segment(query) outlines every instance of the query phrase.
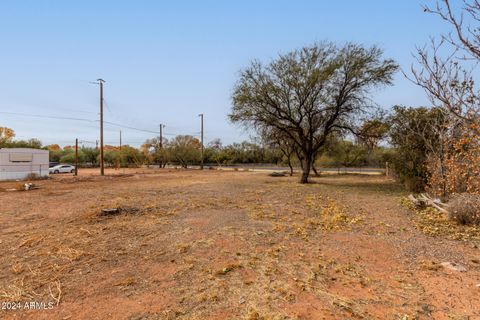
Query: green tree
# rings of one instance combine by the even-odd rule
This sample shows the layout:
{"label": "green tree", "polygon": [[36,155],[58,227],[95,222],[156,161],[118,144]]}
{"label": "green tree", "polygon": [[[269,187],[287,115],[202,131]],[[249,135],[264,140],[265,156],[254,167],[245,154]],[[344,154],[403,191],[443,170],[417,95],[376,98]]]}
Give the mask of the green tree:
{"label": "green tree", "polygon": [[390,128],[389,133],[390,143],[394,146],[396,153],[392,160],[393,167],[395,171],[399,176],[401,182],[405,183],[408,189],[416,192],[423,191],[428,179],[428,172],[426,166],[427,156],[431,153],[438,151],[439,156],[444,153],[439,150],[444,146],[440,135],[443,132],[446,121],[445,113],[439,108],[427,108],[423,107],[415,108],[410,108],[399,106],[394,106],[394,112],[390,117],[388,121]]}
{"label": "green tree", "polygon": [[379,142],[384,139],[387,135],[389,127],[387,123],[380,119],[371,119],[363,122],[358,132],[357,137],[358,142],[363,145],[366,146],[369,151],[371,151],[378,146]]}
{"label": "green tree", "polygon": [[329,152],[333,157],[336,161],[337,165],[345,167],[360,166],[365,164],[365,159],[367,152],[365,147],[347,140],[337,141],[334,148]]}
{"label": "green tree", "polygon": [[196,138],[192,136],[188,135],[181,135],[177,136],[169,142],[168,147],[173,162],[180,164],[183,168],[187,168],[189,164],[199,163],[200,159],[200,141]]}
{"label": "green tree", "polygon": [[297,147],[303,170],[300,182],[307,183],[314,158],[326,143],[329,136],[335,132],[342,133],[352,128],[357,116],[365,112],[370,104],[369,93],[372,88],[391,84],[393,75],[399,67],[394,61],[382,59],[382,50],[377,47],[366,48],[360,45],[349,43],[341,48],[331,43],[323,42],[281,55],[266,66],[256,61],[242,71],[234,89],[232,111],[230,115],[231,121],[241,123],[260,131],[266,128],[273,128],[279,131]]}
{"label": "green tree", "polygon": [[146,159],[144,155],[140,150],[130,146],[127,145],[123,146],[121,151],[117,151],[117,155],[120,157],[120,161],[123,167],[124,166],[133,166],[138,167],[145,163]]}
{"label": "green tree", "polygon": [[80,149],[85,156],[85,162],[89,164],[90,165],[95,166],[98,164],[97,159],[99,155],[99,149],[95,148],[84,147]]}
{"label": "green tree", "polygon": [[[75,153],[74,151],[70,151],[64,155],[59,159],[60,161],[58,162],[64,163],[75,164]],[[79,149],[78,156],[78,163],[80,164],[84,164],[85,162],[85,157],[84,153],[80,150]]]}
{"label": "green tree", "polygon": [[0,147],[13,148],[28,148],[41,149],[42,147],[42,143],[39,139],[31,138],[33,139],[25,140],[14,140],[0,144]]}

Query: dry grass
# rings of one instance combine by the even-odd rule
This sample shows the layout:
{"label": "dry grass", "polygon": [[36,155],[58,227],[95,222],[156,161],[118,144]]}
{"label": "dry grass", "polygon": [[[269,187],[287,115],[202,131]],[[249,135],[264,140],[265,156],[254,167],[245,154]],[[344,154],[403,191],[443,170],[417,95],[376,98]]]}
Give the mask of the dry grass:
{"label": "dry grass", "polygon": [[431,236],[447,238],[455,240],[471,241],[480,244],[480,226],[470,225],[464,225],[450,219],[447,214],[445,214],[433,208],[429,207],[422,209],[415,208],[408,199],[404,198],[401,203],[416,214],[412,217],[416,227],[426,234]]}
{"label": "dry grass", "polygon": [[[44,188],[27,193],[9,193],[0,217],[6,228],[0,239],[0,248],[6,253],[0,259],[0,267],[5,271],[0,277],[0,298],[10,301],[42,301],[55,303],[54,313],[20,314],[26,318],[45,319],[68,317],[83,319],[229,319],[311,319],[330,318],[367,319],[423,316],[417,306],[421,303],[450,305],[474,315],[468,306],[458,304],[464,292],[451,291],[452,298],[440,295],[445,284],[425,282],[424,272],[432,272],[436,265],[420,255],[417,270],[403,260],[403,248],[391,246],[392,236],[384,230],[395,230],[394,236],[400,239],[394,244],[401,246],[412,236],[416,236],[415,249],[439,245],[409,230],[410,221],[398,205],[399,197],[383,190],[395,190],[395,186],[379,177],[371,178],[349,176],[320,178],[316,184],[298,185],[295,178],[274,179],[259,173],[207,170],[202,173],[187,171],[163,171],[159,174],[135,173],[128,176],[71,178],[58,177],[44,183]],[[429,212],[418,212],[413,219],[422,231],[429,225],[442,225],[448,223]],[[100,211],[105,208],[121,208],[117,215],[103,216]],[[441,232],[436,236],[449,238],[450,234]],[[476,258],[466,251],[464,255],[471,260]],[[113,300],[117,308],[109,307]]]}

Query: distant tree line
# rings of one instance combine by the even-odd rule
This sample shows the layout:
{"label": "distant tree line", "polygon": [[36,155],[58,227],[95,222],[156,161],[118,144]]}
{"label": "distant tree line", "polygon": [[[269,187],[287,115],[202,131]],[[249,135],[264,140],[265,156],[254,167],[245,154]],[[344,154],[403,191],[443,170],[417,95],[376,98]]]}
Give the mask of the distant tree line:
{"label": "distant tree line", "polygon": [[6,127],[0,126],[0,148],[36,148],[38,149],[42,147],[42,142],[37,139],[32,138],[28,140],[15,140],[15,133],[13,129]]}
{"label": "distant tree line", "polygon": [[[190,166],[200,164],[201,156],[201,142],[196,138],[189,135],[180,135],[171,139],[164,139],[161,147],[157,138],[148,139],[138,148],[127,145],[121,147],[108,145],[104,147],[104,160],[106,165],[112,167],[136,167],[146,165],[157,165],[164,168],[167,164],[186,168]],[[220,166],[242,164],[271,164],[285,166],[289,164],[293,167],[299,167],[301,162],[295,153],[284,152],[281,140],[279,145],[264,137],[255,141],[246,141],[224,145],[220,139],[215,139],[205,145],[204,152],[204,162],[211,165]],[[321,155],[315,158],[315,166],[320,167],[354,167],[365,166],[376,167],[383,166],[392,152],[391,148],[378,146],[378,142],[384,138],[384,134],[374,141],[370,138],[369,142],[359,140],[354,142],[337,138],[328,142]],[[75,164],[75,147],[55,144],[43,146],[39,139],[21,140],[14,140],[14,130],[7,128],[1,128],[0,132],[4,132],[8,129],[9,137],[2,133],[0,143],[0,148],[35,148],[49,150],[51,162]],[[78,162],[80,166],[93,167],[99,166],[100,157],[98,148],[80,146],[78,152]]]}

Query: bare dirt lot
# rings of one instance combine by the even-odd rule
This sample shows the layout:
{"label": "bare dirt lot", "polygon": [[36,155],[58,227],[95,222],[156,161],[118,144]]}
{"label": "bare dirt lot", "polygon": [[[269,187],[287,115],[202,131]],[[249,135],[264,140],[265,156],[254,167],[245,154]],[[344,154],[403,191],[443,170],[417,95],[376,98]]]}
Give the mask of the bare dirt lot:
{"label": "bare dirt lot", "polygon": [[[313,179],[313,184],[299,185],[296,177],[275,178],[256,172],[200,170],[133,170],[109,172],[107,177],[97,177],[89,170],[80,171],[80,176],[58,175],[47,181],[39,181],[40,189],[21,192],[4,192],[19,183],[0,182],[0,285],[1,319],[331,319],[480,319],[480,229],[458,226],[432,210],[416,211],[408,208],[401,199],[406,195],[398,185],[382,176],[326,176]],[[46,310],[26,310],[25,302],[44,302]],[[100,214],[103,208],[121,208],[119,213],[106,216]],[[444,261],[454,264],[453,268],[441,265]],[[15,310],[10,310],[14,302],[20,302]]]}

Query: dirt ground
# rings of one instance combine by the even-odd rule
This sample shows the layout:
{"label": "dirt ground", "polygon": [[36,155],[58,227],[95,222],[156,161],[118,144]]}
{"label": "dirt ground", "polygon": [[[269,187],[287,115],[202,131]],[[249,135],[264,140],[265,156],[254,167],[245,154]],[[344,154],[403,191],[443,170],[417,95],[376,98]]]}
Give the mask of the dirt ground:
{"label": "dirt ground", "polygon": [[[82,170],[79,177],[58,174],[49,180],[36,182],[41,189],[21,192],[5,192],[19,183],[0,182],[0,285],[1,319],[124,319],[137,320],[172,319],[480,319],[480,229],[458,226],[432,210],[416,211],[408,207],[403,199],[406,195],[400,186],[382,176],[341,175],[314,178],[310,185],[297,184],[298,177],[270,177],[266,174],[240,171],[131,169],[124,171],[108,171],[105,177],[95,176],[96,171]],[[119,214],[101,215],[104,208],[121,208]],[[444,261],[467,270],[462,272],[443,266]],[[38,302],[30,311],[28,302]]]}

